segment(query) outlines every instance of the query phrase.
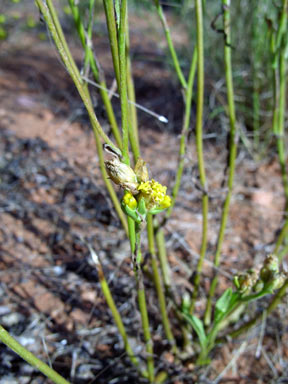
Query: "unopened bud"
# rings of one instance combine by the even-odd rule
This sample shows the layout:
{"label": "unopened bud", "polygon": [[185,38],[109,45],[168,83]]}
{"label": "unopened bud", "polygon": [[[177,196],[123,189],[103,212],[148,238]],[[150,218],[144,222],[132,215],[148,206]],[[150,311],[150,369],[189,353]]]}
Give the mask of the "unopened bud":
{"label": "unopened bud", "polygon": [[249,293],[251,290],[253,286],[253,281],[251,277],[248,273],[244,273],[246,274],[242,274],[236,277],[235,282],[235,284],[238,289],[240,293]]}
{"label": "unopened bud", "polygon": [[260,276],[263,282],[267,283],[273,279],[274,279],[274,276],[279,273],[279,262],[277,256],[273,254],[271,254],[267,256],[267,257],[264,261],[262,269],[260,271]]}
{"label": "unopened bud", "polygon": [[272,254],[268,255],[264,261],[264,262],[263,266],[270,270],[270,271],[278,273],[279,271],[279,263],[278,258],[275,254]]}
{"label": "unopened bud", "polygon": [[253,291],[257,293],[263,290],[264,286],[264,283],[260,278],[256,283],[253,288]]}
{"label": "unopened bud", "polygon": [[137,207],[137,202],[133,195],[131,194],[133,193],[127,192],[126,192],[123,197],[123,203],[129,207],[130,208],[135,210]]}
{"label": "unopened bud", "polygon": [[284,273],[280,273],[282,274],[277,274],[274,279],[272,284],[272,288],[273,290],[277,290],[281,288],[283,285],[287,277],[286,276]]}

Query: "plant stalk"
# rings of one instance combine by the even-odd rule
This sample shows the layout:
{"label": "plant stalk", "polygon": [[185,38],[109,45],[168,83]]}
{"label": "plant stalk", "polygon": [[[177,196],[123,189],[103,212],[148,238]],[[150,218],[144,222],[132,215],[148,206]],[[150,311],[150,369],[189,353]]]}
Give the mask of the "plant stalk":
{"label": "plant stalk", "polygon": [[[236,119],[234,99],[233,76],[232,70],[231,49],[230,11],[230,0],[222,0],[224,29],[226,38],[224,49],[225,70],[226,76],[228,109],[230,124],[229,161],[229,171],[227,187],[228,187],[228,191],[224,203],[222,212],[221,221],[214,260],[215,271],[219,267],[222,245],[223,244],[228,217],[231,198],[232,194],[235,171],[235,167],[237,152],[237,134]],[[210,325],[211,320],[212,302],[218,281],[217,272],[212,281],[209,293],[204,320],[206,326]]]}
{"label": "plant stalk", "polygon": [[127,74],[127,91],[129,102],[129,139],[134,160],[135,165],[140,155],[140,150],[138,129],[137,110],[136,105],[136,101],[135,90],[132,72],[132,67],[130,55],[130,49],[129,30],[128,15],[126,21],[126,56],[127,70],[126,68]]}
{"label": "plant stalk", "polygon": [[135,355],[130,345],[126,331],[123,323],[122,318],[116,306],[110,290],[109,286],[105,277],[101,263],[98,257],[92,249],[89,251],[94,254],[93,260],[97,270],[98,276],[102,291],[108,306],[110,309],[114,320],[120,334],[124,343],[124,347],[127,354],[131,362],[140,372],[142,376],[147,377],[147,372],[140,369],[139,365],[139,361]]}
{"label": "plant stalk", "polygon": [[126,22],[127,12],[127,0],[121,0],[120,17],[120,22],[118,38],[119,65],[120,73],[120,88],[119,90],[121,106],[122,135],[122,140],[123,146],[122,150],[123,158],[123,162],[128,165],[130,164],[129,153],[129,110],[128,105],[127,82],[127,74],[126,51],[126,28],[127,20]]}
{"label": "plant stalk", "polygon": [[202,237],[200,255],[197,266],[194,284],[194,288],[190,310],[193,314],[196,299],[197,299],[204,259],[205,257],[207,245],[208,221],[208,196],[206,176],[203,149],[203,114],[204,92],[204,52],[203,29],[203,17],[202,0],[195,0],[196,12],[197,43],[198,60],[197,63],[197,100],[196,123],[196,141],[198,165],[201,186],[203,190],[202,201]]}
{"label": "plant stalk", "polygon": [[147,220],[147,225],[148,243],[149,251],[151,258],[151,262],[155,286],[158,298],[161,315],[163,325],[164,329],[167,339],[172,347],[172,350],[175,354],[177,350],[174,337],[172,332],[170,323],[167,311],[165,296],[158,268],[156,256],[154,236],[153,219],[152,215],[148,213]]}
{"label": "plant stalk", "polygon": [[146,303],[145,290],[141,265],[142,260],[141,247],[141,231],[139,227],[135,228],[135,222],[130,218],[128,218],[129,224],[129,234],[131,249],[134,272],[135,277],[136,281],[138,302],[139,309],[141,317],[142,326],[144,339],[146,347],[147,358],[147,368],[148,376],[150,383],[153,383],[155,374],[154,371],[153,343],[153,341],[151,337],[147,307]]}
{"label": "plant stalk", "polygon": [[187,83],[186,81],[179,62],[178,58],[171,36],[171,32],[161,5],[159,0],[154,0],[155,5],[160,19],[163,27],[167,42],[170,53],[172,58],[173,64],[174,67],[179,81],[184,90],[187,88]]}
{"label": "plant stalk", "polygon": [[35,356],[14,339],[0,324],[0,339],[5,345],[11,349],[29,364],[37,369],[41,372],[48,378],[52,380],[56,384],[71,384],[61,376],[54,370],[42,361]]}
{"label": "plant stalk", "polygon": [[119,92],[120,90],[120,74],[119,53],[118,48],[117,27],[115,17],[114,7],[113,0],[103,0],[104,8],[106,17],[106,21],[108,32],[110,43],[110,47],[111,51],[114,70],[115,75],[118,87]]}
{"label": "plant stalk", "polygon": [[113,135],[120,150],[122,146],[122,141],[114,113],[111,101],[109,97],[106,83],[103,71],[96,59],[93,53],[92,44],[92,22],[88,23],[90,27],[86,34],[86,32],[83,23],[81,19],[78,7],[73,0],[68,0],[72,13],[78,35],[80,39],[82,45],[85,50],[85,62],[88,61],[90,65],[95,81],[100,84],[99,91],[101,96],[104,104]]}
{"label": "plant stalk", "polygon": [[172,191],[172,197],[171,206],[167,209],[164,220],[167,221],[171,215],[173,209],[177,198],[180,187],[183,172],[184,168],[184,163],[186,151],[186,144],[188,131],[190,123],[191,111],[191,105],[193,94],[193,88],[196,70],[197,62],[197,50],[195,47],[193,54],[191,62],[188,80],[187,88],[185,92],[185,109],[183,122],[183,126],[181,134],[179,150],[179,157],[177,170],[174,185]]}
{"label": "plant stalk", "polygon": [[117,213],[127,234],[128,232],[126,218],[122,210],[116,194],[110,181],[107,176],[105,168],[102,146],[99,135],[100,136],[107,139],[106,142],[114,148],[115,146],[106,135],[103,131],[99,123],[95,114],[87,87],[82,84],[81,76],[71,54],[67,44],[52,1],[48,0],[44,2],[41,0],[36,0],[36,3],[46,22],[61,58],[71,77],[80,95],[89,115],[96,143],[102,175],[103,179],[108,190],[112,201]]}

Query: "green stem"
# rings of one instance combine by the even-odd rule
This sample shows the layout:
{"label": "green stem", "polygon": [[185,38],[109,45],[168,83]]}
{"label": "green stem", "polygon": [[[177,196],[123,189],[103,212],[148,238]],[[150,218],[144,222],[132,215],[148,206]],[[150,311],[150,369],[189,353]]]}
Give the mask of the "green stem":
{"label": "green stem", "polygon": [[64,64],[68,71],[76,87],[87,110],[91,123],[94,132],[96,132],[108,144],[117,150],[114,144],[108,137],[103,130],[94,112],[94,109],[91,100],[83,86],[80,74],[78,69],[68,47],[61,27],[55,10],[53,4],[51,0],[46,0],[45,2],[42,0],[35,0],[37,5],[45,20],[47,24],[49,30],[52,36],[58,51]]}
{"label": "green stem", "polygon": [[196,132],[196,139],[197,155],[200,180],[203,191],[202,202],[202,239],[200,253],[200,257],[197,265],[196,276],[194,283],[194,288],[192,301],[190,310],[193,314],[196,299],[197,299],[204,259],[205,257],[207,245],[208,219],[208,197],[206,177],[203,149],[203,133],[202,129],[203,119],[204,86],[204,54],[203,31],[203,19],[202,0],[195,0],[196,12],[197,36],[197,49],[198,53],[197,72],[197,99]]}
{"label": "green stem", "polygon": [[183,126],[181,134],[179,150],[179,157],[177,170],[174,184],[172,192],[171,206],[167,209],[164,220],[167,221],[171,215],[173,209],[177,198],[181,182],[183,172],[184,168],[184,163],[186,151],[186,145],[187,135],[190,123],[191,109],[191,105],[193,94],[193,88],[196,70],[197,60],[197,50],[195,47],[193,54],[191,62],[188,80],[187,88],[185,94],[185,109],[183,122]]}
{"label": "green stem", "polygon": [[172,333],[169,319],[167,311],[166,304],[165,296],[158,268],[155,249],[154,234],[153,222],[153,218],[151,214],[148,214],[147,219],[147,226],[148,242],[149,252],[151,256],[151,260],[154,282],[158,298],[160,309],[163,324],[165,333],[168,340],[172,347],[172,350],[175,354],[177,350],[174,337]]}
{"label": "green stem", "polygon": [[140,156],[140,150],[139,141],[138,128],[137,111],[135,103],[136,103],[135,90],[132,72],[132,66],[130,56],[129,26],[128,21],[128,15],[126,21],[126,46],[127,78],[127,90],[129,102],[129,138],[135,165],[137,160]]}
{"label": "green stem", "polygon": [[[235,170],[235,165],[237,153],[237,138],[236,119],[234,99],[233,78],[232,70],[231,49],[230,15],[230,0],[222,0],[223,10],[223,20],[226,39],[224,50],[225,69],[226,75],[227,92],[228,106],[230,125],[229,161],[228,190],[224,203],[222,212],[221,221],[218,237],[214,261],[215,271],[219,266],[222,246],[224,239],[225,231],[227,224],[231,197],[232,195]],[[204,319],[206,325],[210,324],[211,320],[212,302],[218,281],[218,277],[216,273],[211,285]]]}
{"label": "green stem", "polygon": [[105,141],[114,148],[116,147],[105,134],[102,129],[98,121],[93,108],[89,93],[86,86],[82,84],[80,74],[73,59],[67,44],[55,10],[51,0],[47,0],[47,7],[42,0],[36,0],[36,3],[46,22],[62,60],[79,92],[80,95],[88,112],[95,138],[97,148],[102,176],[110,195],[112,201],[126,233],[128,232],[126,218],[122,210],[116,194],[107,176],[105,168],[102,147],[99,136],[104,136],[107,140]]}
{"label": "green stem", "polygon": [[288,229],[288,220],[286,219],[279,235],[276,242],[275,247],[273,251],[273,253],[278,254],[279,251],[282,244],[284,240],[287,235]]}
{"label": "green stem", "polygon": [[175,70],[182,87],[185,89],[187,88],[187,83],[184,76],[180,66],[176,51],[174,47],[173,42],[171,37],[171,33],[162,7],[159,0],[154,0],[155,5],[162,24],[166,38],[169,49],[172,59]]}
{"label": "green stem", "polygon": [[112,56],[114,71],[118,87],[118,91],[120,88],[120,72],[119,55],[118,48],[117,29],[115,17],[113,0],[103,0],[104,8],[106,17],[106,21],[109,37],[110,43],[110,47]]}
{"label": "green stem", "polygon": [[66,380],[50,367],[35,356],[20,344],[0,325],[0,340],[17,354],[29,364],[37,369],[41,372],[48,378],[52,380],[56,384],[68,384],[70,383]]}
{"label": "green stem", "polygon": [[[286,165],[285,145],[284,140],[285,115],[286,103],[286,61],[285,56],[286,44],[283,43],[283,47],[281,49],[279,60],[279,81],[280,85],[279,94],[279,108],[278,123],[277,146],[280,166],[281,168],[282,177],[285,196],[286,201],[285,206],[286,211],[288,208],[288,181]],[[287,2],[286,2],[285,15],[287,12]]]}
{"label": "green stem", "polygon": [[258,44],[260,40],[260,36],[258,35],[262,33],[258,20],[259,18],[259,4],[258,0],[253,0],[252,6],[253,10],[252,23],[252,65],[253,87],[252,103],[253,113],[253,134],[254,148],[257,149],[259,148],[260,132],[260,106],[259,83],[259,74],[261,67],[261,51],[259,51]]}
{"label": "green stem", "polygon": [[72,13],[73,18],[75,23],[78,35],[80,39],[82,45],[85,50],[85,61],[89,61],[90,66],[95,80],[100,86],[99,91],[103,101],[112,132],[115,138],[116,142],[121,150],[122,145],[122,141],[114,113],[111,101],[109,97],[106,83],[105,79],[104,74],[98,63],[95,58],[92,47],[92,23],[89,23],[90,28],[88,30],[87,35],[88,39],[86,38],[86,34],[84,26],[80,16],[79,10],[74,0],[68,0]]}
{"label": "green stem", "polygon": [[[147,361],[147,366],[148,376],[150,383],[154,383],[154,367],[153,346],[153,342],[151,336],[149,325],[149,321],[147,307],[146,303],[145,290],[142,271],[141,266],[142,259],[141,248],[141,232],[137,225],[136,232],[135,229],[135,223],[131,218],[130,220],[129,229],[130,233],[129,237],[130,239],[131,249],[134,271],[136,282],[137,288],[138,304],[141,317],[142,326],[144,339],[146,345]],[[136,241],[133,244],[133,239]]]}
{"label": "green stem", "polygon": [[287,256],[288,252],[288,245],[285,245],[281,251],[282,252],[278,252],[278,256],[277,254],[279,262],[282,262],[283,258],[283,257]]}
{"label": "green stem", "polygon": [[156,242],[157,246],[160,265],[161,271],[162,273],[165,290],[167,291],[171,290],[171,276],[170,278],[171,273],[168,262],[166,249],[165,242],[165,238],[163,229],[160,228],[156,233]]}
{"label": "green stem", "polygon": [[171,283],[171,273],[169,263],[167,257],[167,253],[165,243],[165,239],[164,230],[161,228],[157,228],[156,224],[157,231],[156,232],[156,242],[161,272],[162,274],[164,286],[166,297],[170,299],[173,304],[175,312],[176,317],[179,321],[182,333],[183,339],[183,347],[184,349],[190,345],[190,340],[189,336],[190,330],[188,330],[186,326],[186,322],[183,324],[183,319],[181,311],[178,307],[173,290]]}
{"label": "green stem", "polygon": [[119,64],[120,74],[120,88],[119,90],[121,106],[122,135],[123,149],[122,151],[123,155],[123,163],[130,165],[129,152],[129,114],[127,92],[127,75],[126,52],[126,30],[127,4],[127,0],[121,0],[120,17],[120,23],[118,39]]}
{"label": "green stem", "polygon": [[285,199],[285,223],[277,240],[274,252],[277,253],[285,237],[288,224],[288,220],[286,216],[288,209],[288,179],[286,165],[285,142],[284,143],[285,127],[286,92],[286,61],[285,54],[287,47],[287,37],[285,32],[287,28],[287,15],[288,1],[284,0],[282,2],[282,9],[279,27],[275,38],[272,34],[271,43],[271,52],[273,56],[272,66],[274,82],[273,85],[274,105],[273,116],[273,132],[276,137],[277,148],[279,161],[282,177]]}
{"label": "green stem", "polygon": [[97,256],[92,259],[95,263],[102,291],[106,301],[111,311],[116,325],[124,343],[124,347],[127,354],[132,364],[141,372],[142,376],[147,377],[147,372],[140,370],[139,365],[139,361],[135,355],[129,343],[128,337],[125,328],[120,314],[116,306],[104,274],[102,266]]}

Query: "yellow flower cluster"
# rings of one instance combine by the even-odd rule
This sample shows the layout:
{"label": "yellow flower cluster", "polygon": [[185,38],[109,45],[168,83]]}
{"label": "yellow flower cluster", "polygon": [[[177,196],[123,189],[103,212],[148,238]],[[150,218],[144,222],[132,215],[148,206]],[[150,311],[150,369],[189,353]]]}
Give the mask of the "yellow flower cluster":
{"label": "yellow flower cluster", "polygon": [[145,182],[141,182],[138,186],[138,191],[140,191],[140,196],[142,195],[144,197],[147,209],[149,210],[155,208],[164,209],[168,208],[171,204],[171,199],[167,194],[166,196],[167,187],[162,185],[153,179]]}

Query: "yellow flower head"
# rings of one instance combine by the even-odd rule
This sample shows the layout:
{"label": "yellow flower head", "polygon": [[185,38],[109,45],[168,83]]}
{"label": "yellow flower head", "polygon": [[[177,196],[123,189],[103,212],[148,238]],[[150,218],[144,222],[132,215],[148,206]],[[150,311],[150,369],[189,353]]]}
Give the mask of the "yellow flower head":
{"label": "yellow flower head", "polygon": [[171,197],[167,195],[166,195],[163,200],[160,204],[160,208],[163,209],[169,208],[171,205]]}
{"label": "yellow flower head", "polygon": [[158,208],[163,209],[168,208],[171,204],[171,199],[167,194],[166,196],[167,187],[162,185],[153,179],[145,182],[141,182],[139,186],[138,187],[138,191],[140,191],[140,196],[144,197],[147,209],[150,210],[157,207]]}

